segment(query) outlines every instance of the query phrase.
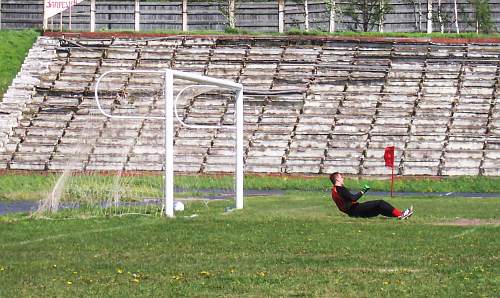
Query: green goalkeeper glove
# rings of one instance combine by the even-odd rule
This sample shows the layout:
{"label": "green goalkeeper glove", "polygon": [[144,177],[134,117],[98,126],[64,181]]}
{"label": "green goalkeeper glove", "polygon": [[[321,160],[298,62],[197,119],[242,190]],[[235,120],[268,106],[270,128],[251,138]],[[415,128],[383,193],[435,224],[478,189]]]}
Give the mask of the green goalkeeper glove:
{"label": "green goalkeeper glove", "polygon": [[370,191],[370,187],[368,185],[364,185],[362,189],[363,194],[366,193],[369,189]]}

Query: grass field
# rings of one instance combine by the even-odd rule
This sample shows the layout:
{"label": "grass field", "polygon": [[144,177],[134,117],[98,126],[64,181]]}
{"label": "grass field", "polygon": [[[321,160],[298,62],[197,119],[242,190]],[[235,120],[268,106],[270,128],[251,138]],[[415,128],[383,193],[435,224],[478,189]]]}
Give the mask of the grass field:
{"label": "grass field", "polygon": [[[437,192],[471,192],[500,193],[500,177],[468,176],[461,177],[433,178],[397,178],[394,184],[394,192],[420,192],[424,193]],[[52,189],[59,175],[47,174],[14,174],[0,174],[0,201],[33,200],[39,200],[45,197]],[[268,190],[326,191],[332,186],[327,175],[306,177],[296,176],[275,176],[245,175],[245,189]],[[234,187],[234,177],[230,175],[223,176],[211,175],[176,175],[174,180],[177,187],[193,190],[206,189],[230,189]],[[128,184],[137,189],[136,193],[143,191],[147,192],[152,190],[156,192],[161,186],[163,179],[160,175],[148,176],[127,177]],[[360,179],[354,177],[347,177],[345,183],[348,188],[359,189],[365,184],[370,184],[372,191],[388,191],[390,187],[390,179],[381,180],[368,178]],[[76,178],[83,189],[88,185],[108,187],[113,183],[114,176],[83,175]]]}
{"label": "grass field", "polygon": [[0,216],[0,285],[0,297],[94,296],[107,297],[115,296],[170,297],[186,296],[207,297],[265,297],[269,296],[330,297],[465,297],[497,297],[500,287],[500,199],[409,197],[388,199],[397,207],[415,206],[416,214],[407,221],[381,218],[367,219],[352,219],[341,214],[333,207],[327,192],[303,192],[291,191],[282,196],[247,198],[245,209],[224,213],[224,207],[232,205],[231,201],[219,201],[206,204],[193,202],[174,219],[151,217],[69,218],[57,220],[31,219],[18,215]]}
{"label": "grass field", "polygon": [[3,93],[5,92],[20,68],[28,51],[39,34],[39,32],[32,30],[0,30],[0,102],[3,97]]}

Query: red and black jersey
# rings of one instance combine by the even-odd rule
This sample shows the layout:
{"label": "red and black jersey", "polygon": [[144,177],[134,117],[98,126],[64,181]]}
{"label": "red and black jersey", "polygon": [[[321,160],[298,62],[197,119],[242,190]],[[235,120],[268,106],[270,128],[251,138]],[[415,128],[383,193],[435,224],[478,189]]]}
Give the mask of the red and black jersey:
{"label": "red and black jersey", "polygon": [[332,199],[335,203],[341,212],[348,213],[349,209],[350,210],[353,205],[358,204],[357,200],[363,195],[361,192],[354,194],[350,193],[348,189],[343,186],[333,186],[332,189]]}

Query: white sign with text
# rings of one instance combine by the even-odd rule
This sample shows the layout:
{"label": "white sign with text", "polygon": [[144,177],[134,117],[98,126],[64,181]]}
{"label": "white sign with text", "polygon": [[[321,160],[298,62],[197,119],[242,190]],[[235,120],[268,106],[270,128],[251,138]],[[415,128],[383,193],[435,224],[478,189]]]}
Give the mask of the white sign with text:
{"label": "white sign with text", "polygon": [[44,0],[44,19],[46,20],[51,17],[52,17],[65,10],[83,1],[84,0]]}

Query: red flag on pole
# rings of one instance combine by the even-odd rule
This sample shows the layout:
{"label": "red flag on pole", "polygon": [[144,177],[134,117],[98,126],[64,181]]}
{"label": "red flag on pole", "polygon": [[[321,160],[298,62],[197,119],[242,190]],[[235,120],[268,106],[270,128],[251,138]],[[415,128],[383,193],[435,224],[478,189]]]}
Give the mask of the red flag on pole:
{"label": "red flag on pole", "polygon": [[394,167],[394,146],[389,146],[385,148],[384,158],[386,167]]}
{"label": "red flag on pole", "polygon": [[394,162],[395,156],[394,158],[395,153],[394,152],[395,147],[393,146],[389,146],[385,148],[384,158],[386,167],[390,167],[392,169],[391,182],[391,197],[393,196],[393,192],[394,176]]}

